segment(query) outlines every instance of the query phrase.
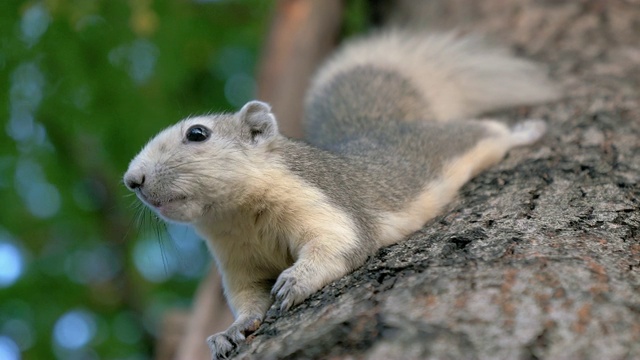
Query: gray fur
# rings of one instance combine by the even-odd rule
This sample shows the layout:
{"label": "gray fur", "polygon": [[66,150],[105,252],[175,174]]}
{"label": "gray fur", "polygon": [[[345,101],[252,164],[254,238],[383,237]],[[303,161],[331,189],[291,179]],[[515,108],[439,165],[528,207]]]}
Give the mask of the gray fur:
{"label": "gray fur", "polygon": [[418,195],[426,184],[439,176],[448,160],[465,153],[481,139],[489,135],[485,127],[478,123],[470,121],[463,121],[452,123],[406,123],[391,121],[386,123],[379,119],[378,128],[362,132],[347,140],[343,139],[339,144],[333,144],[331,150],[315,148],[304,143],[286,139],[280,147],[282,158],[290,170],[311,184],[321,189],[333,201],[334,205],[348,212],[355,219],[360,231],[363,254],[367,254],[367,249],[375,245],[373,238],[375,218],[381,211],[396,211],[401,209]]}
{"label": "gray fur", "polygon": [[358,136],[364,131],[370,131],[381,125],[402,121],[408,122],[412,121],[434,119],[429,114],[429,105],[427,101],[412,84],[410,80],[405,78],[396,72],[379,68],[372,65],[361,65],[338,73],[321,86],[314,88],[313,93],[309,95],[306,105],[304,122],[305,138],[310,143],[320,147],[329,148],[347,139]]}
{"label": "gray fur", "polygon": [[466,152],[480,140],[488,135],[485,127],[475,122],[465,121],[450,123],[439,123],[431,121],[428,103],[412,85],[411,81],[394,72],[372,66],[358,66],[339,73],[324,85],[316,87],[307,104],[305,117],[306,141],[318,148],[292,141],[282,147],[284,160],[290,169],[308,182],[321,189],[340,207],[347,211],[356,219],[364,239],[372,238],[372,225],[377,214],[383,211],[397,211],[414,199],[427,183],[438,177],[447,161]]}
{"label": "gray fur", "polygon": [[431,123],[417,124],[394,122],[387,124],[379,123],[379,129],[364,131],[360,134],[333,146],[330,150],[317,148],[290,140],[282,149],[282,157],[291,170],[309,182],[319,187],[339,204],[364,204],[363,210],[368,209],[375,212],[400,210],[407,201],[411,201],[424,185],[438,177],[447,161],[466,152],[480,140],[490,135],[486,128],[480,124],[472,121],[462,121],[453,123]]}

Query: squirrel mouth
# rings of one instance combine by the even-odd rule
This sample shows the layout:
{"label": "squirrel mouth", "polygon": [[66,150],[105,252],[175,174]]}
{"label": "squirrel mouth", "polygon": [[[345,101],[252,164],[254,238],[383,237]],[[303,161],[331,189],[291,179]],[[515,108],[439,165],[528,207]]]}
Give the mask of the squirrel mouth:
{"label": "squirrel mouth", "polygon": [[183,200],[184,200],[188,197],[184,195],[178,195],[164,199],[153,199],[148,196],[141,191],[137,190],[136,193],[139,198],[146,204],[151,207],[158,209],[168,204]]}

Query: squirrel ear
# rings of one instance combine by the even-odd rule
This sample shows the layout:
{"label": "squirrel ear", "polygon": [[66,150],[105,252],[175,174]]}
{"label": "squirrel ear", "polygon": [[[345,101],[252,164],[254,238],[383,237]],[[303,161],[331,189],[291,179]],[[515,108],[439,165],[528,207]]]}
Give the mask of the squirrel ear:
{"label": "squirrel ear", "polygon": [[258,101],[250,101],[241,108],[239,114],[242,124],[242,137],[252,144],[257,144],[269,139],[278,134],[278,126],[274,115],[271,111],[270,105],[266,103]]}

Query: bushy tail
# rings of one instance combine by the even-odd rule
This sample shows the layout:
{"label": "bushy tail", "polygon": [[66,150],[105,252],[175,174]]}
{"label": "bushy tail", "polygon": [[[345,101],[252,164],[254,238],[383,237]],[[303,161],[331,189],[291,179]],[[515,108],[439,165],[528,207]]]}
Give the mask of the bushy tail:
{"label": "bushy tail", "polygon": [[402,75],[424,96],[430,116],[442,121],[452,119],[469,118],[490,110],[511,106],[539,103],[555,99],[560,96],[559,88],[549,80],[544,70],[533,62],[513,56],[503,49],[487,46],[480,38],[473,36],[458,36],[452,33],[424,35],[399,31],[391,31],[350,42],[339,51],[317,74],[310,89],[310,96],[340,74],[361,66],[372,66],[396,72]]}

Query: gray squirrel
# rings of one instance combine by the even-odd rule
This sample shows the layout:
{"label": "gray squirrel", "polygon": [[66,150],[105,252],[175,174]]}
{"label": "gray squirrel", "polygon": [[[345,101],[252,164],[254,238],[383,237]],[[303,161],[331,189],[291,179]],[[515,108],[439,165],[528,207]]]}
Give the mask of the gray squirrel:
{"label": "gray squirrel", "polygon": [[500,161],[511,148],[535,143],[545,132],[545,123],[540,120],[526,120],[511,128],[497,121],[473,119],[480,113],[509,106],[538,103],[558,98],[559,90],[536,64],[487,46],[474,37],[459,37],[454,34],[423,35],[398,31],[389,31],[346,43],[317,73],[306,96],[303,124],[305,131],[304,141],[289,139],[279,133],[277,121],[268,104],[254,100],[235,113],[189,117],[162,131],[131,161],[123,182],[141,201],[167,221],[191,224],[206,242],[221,273],[226,296],[237,320],[225,331],[207,338],[214,359],[225,357],[260,325],[267,310],[274,304],[283,312],[325,286],[362,265],[377,249],[401,241],[439,213],[454,198],[459,188],[481,171]]}

